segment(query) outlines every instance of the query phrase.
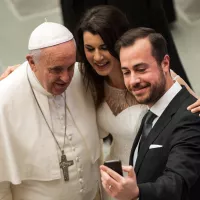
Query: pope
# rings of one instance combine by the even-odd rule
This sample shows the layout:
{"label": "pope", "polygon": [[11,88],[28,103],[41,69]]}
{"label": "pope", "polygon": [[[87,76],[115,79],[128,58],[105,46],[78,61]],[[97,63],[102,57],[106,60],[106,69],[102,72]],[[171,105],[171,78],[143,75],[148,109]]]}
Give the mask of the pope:
{"label": "pope", "polygon": [[96,118],[95,109],[90,92],[85,90],[83,85],[81,76],[76,65],[76,46],[73,36],[69,30],[63,26],[57,23],[45,22],[36,28],[31,34],[28,47],[29,53],[26,57],[27,61],[20,66],[7,78],[0,82],[0,150],[0,199],[10,200],[12,199],[19,200],[23,199],[36,200],[94,200],[98,194],[99,188],[99,177],[98,162],[100,154],[100,147],[96,122]]}

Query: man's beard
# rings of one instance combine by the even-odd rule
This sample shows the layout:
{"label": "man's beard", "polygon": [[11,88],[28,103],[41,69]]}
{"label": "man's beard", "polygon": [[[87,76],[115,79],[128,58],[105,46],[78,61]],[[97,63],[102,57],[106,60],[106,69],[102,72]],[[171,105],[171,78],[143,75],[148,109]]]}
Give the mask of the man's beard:
{"label": "man's beard", "polygon": [[[160,69],[160,73],[159,80],[155,83],[154,84],[146,83],[146,88],[147,86],[149,91],[147,96],[144,95],[144,98],[141,97],[133,94],[135,97],[136,101],[140,104],[153,104],[157,102],[163,95],[165,93],[166,85],[166,80],[164,75],[162,71]],[[134,88],[141,88],[141,84],[137,84],[139,85],[135,85]]]}

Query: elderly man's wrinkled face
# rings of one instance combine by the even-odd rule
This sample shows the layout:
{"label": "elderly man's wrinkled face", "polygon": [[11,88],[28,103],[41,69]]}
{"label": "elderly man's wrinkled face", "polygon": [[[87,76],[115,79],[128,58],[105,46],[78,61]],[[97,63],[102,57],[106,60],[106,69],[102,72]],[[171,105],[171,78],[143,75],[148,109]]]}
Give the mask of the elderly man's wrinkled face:
{"label": "elderly man's wrinkled face", "polygon": [[43,87],[50,93],[54,95],[60,95],[66,90],[70,83],[72,79],[74,72],[74,66],[76,59],[76,48],[75,43],[72,39],[71,41],[51,47],[46,48],[41,50],[41,54],[39,58],[38,62],[34,62],[34,65],[30,64],[30,60],[29,63],[33,71]]}

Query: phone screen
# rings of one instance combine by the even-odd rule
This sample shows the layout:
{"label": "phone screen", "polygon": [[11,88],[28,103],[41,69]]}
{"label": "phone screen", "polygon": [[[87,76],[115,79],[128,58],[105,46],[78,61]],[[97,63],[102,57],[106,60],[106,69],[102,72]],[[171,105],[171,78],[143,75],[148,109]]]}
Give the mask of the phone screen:
{"label": "phone screen", "polygon": [[107,160],[109,161],[105,161],[104,164],[106,166],[110,168],[122,176],[123,176],[122,165],[120,160]]}

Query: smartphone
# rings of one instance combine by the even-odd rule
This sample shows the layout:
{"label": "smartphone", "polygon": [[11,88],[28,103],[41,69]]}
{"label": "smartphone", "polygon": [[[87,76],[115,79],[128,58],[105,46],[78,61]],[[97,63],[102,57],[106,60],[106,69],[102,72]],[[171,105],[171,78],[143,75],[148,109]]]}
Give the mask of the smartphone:
{"label": "smartphone", "polygon": [[122,176],[123,176],[122,165],[120,160],[107,160],[109,161],[105,161],[104,164],[106,166],[110,168]]}

